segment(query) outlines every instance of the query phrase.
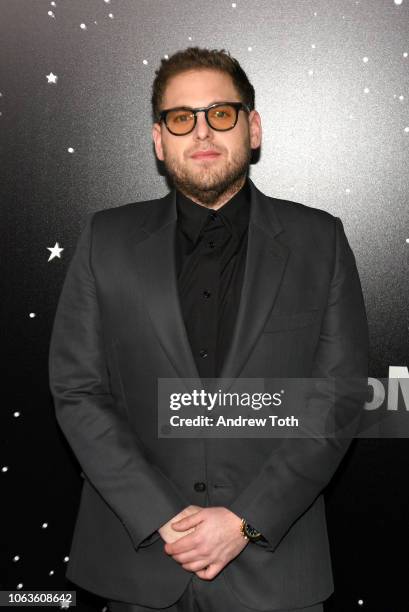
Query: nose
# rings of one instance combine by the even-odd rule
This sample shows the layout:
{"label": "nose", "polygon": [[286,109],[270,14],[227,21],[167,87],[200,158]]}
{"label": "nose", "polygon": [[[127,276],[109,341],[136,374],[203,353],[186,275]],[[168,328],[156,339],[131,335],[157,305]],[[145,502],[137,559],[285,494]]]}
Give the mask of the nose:
{"label": "nose", "polygon": [[197,121],[193,133],[195,137],[201,140],[208,138],[211,134],[212,130],[208,124],[206,120],[205,113],[204,111],[199,111],[196,116]]}

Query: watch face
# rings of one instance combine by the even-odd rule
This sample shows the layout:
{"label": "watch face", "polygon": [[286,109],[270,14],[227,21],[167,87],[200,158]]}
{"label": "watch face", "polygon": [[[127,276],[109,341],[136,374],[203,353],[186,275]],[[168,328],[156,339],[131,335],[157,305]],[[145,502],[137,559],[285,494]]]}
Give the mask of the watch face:
{"label": "watch face", "polygon": [[247,523],[245,527],[246,534],[249,538],[254,539],[255,539],[259,538],[261,534],[253,527],[249,524]]}

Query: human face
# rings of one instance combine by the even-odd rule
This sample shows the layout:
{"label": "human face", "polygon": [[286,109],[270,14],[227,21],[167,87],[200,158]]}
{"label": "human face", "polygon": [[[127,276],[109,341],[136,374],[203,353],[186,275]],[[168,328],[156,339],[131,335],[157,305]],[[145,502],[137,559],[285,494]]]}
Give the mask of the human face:
{"label": "human face", "polygon": [[[243,184],[249,167],[252,149],[261,145],[261,124],[259,115],[256,110],[248,114],[241,110],[235,127],[228,131],[215,131],[207,123],[203,112],[197,113],[197,122],[193,131],[186,135],[178,136],[171,134],[163,123],[153,123],[152,134],[157,156],[164,164],[166,171],[176,188],[198,203],[214,208],[220,206],[237,192]],[[187,70],[168,81],[160,109],[187,106],[193,108],[204,107],[219,101],[240,102],[240,98],[231,78],[227,73],[210,69]],[[215,152],[212,156],[197,156],[200,151]]]}

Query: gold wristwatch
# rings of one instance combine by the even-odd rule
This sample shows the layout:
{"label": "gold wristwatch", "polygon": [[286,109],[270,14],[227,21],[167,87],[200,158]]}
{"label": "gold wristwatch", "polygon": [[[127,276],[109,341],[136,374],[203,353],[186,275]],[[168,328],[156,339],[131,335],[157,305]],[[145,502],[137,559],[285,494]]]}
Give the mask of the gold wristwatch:
{"label": "gold wristwatch", "polygon": [[247,519],[242,518],[241,521],[240,531],[244,538],[247,539],[252,542],[256,542],[262,538],[262,534],[249,524],[246,520]]}

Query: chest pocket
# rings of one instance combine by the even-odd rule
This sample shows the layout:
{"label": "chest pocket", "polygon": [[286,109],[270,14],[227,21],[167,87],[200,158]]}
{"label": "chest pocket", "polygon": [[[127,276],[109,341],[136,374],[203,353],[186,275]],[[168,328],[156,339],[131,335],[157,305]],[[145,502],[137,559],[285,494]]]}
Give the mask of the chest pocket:
{"label": "chest pocket", "polygon": [[306,327],[319,321],[320,310],[317,309],[296,313],[291,315],[279,314],[271,315],[268,319],[263,330],[263,333],[270,333],[291,330]]}

